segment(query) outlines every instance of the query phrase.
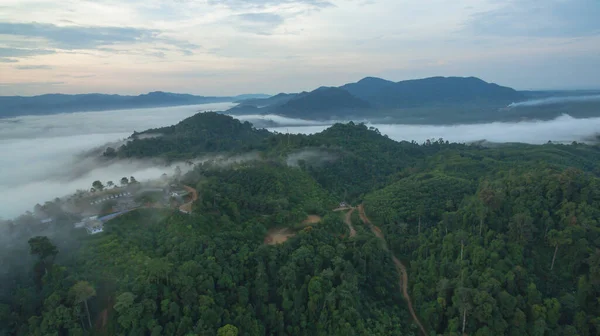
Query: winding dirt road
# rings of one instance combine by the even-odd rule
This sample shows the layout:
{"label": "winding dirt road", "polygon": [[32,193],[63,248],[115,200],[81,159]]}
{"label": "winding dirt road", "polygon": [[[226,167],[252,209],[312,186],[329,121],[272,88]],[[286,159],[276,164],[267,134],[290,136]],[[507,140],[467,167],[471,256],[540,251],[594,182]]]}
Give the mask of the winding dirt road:
{"label": "winding dirt road", "polygon": [[198,195],[196,189],[186,185],[183,185],[183,188],[192,194],[192,199],[188,202],[180,206],[179,209],[181,211],[188,214],[192,212],[192,204],[198,199]]}
{"label": "winding dirt road", "polygon": [[345,215],[344,220],[350,231],[350,237],[354,237],[356,235],[356,231],[353,226],[352,224],[351,217],[352,214],[355,209],[356,208],[351,208]]}
{"label": "winding dirt road", "polygon": [[335,212],[349,210],[345,215],[344,220],[345,223],[348,227],[350,231],[350,237],[354,237],[356,235],[356,231],[353,226],[352,223],[351,216],[353,212],[356,209],[353,207],[342,207],[332,210],[335,211]]}
{"label": "winding dirt road", "polygon": [[[406,301],[411,315],[414,321],[418,326],[424,336],[428,335],[427,334],[422,324],[419,320],[414,310],[410,296],[408,292],[408,277],[407,270],[404,264],[392,254],[392,258],[395,265],[397,269],[401,276],[399,280],[400,286],[402,290],[402,293]],[[380,239],[383,242],[384,250],[389,251],[384,235],[381,231],[377,226],[373,225],[364,212],[364,208],[363,204],[358,206],[359,214],[360,218],[365,224],[369,226],[374,235]]]}

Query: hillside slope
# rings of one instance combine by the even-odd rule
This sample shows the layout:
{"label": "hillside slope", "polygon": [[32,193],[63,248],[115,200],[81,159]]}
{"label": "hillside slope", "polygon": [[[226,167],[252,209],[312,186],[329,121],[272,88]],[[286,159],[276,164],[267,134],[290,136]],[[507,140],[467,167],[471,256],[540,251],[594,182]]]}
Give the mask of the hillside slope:
{"label": "hillside slope", "polygon": [[358,98],[346,91],[339,88],[329,87],[323,87],[307,93],[301,93],[281,105],[269,108],[269,112],[280,115],[299,117],[305,119],[322,119],[324,115],[330,117],[334,115],[350,115],[359,113],[366,110],[370,107],[369,103]]}

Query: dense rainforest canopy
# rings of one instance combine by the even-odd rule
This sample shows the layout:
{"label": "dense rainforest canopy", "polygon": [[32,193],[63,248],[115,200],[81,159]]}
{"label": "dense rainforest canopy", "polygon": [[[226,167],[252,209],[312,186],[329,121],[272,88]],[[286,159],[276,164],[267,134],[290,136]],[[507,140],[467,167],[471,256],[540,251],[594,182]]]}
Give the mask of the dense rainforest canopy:
{"label": "dense rainforest canopy", "polygon": [[[11,253],[22,255],[20,264],[10,260],[6,246],[2,252],[2,290],[0,294],[0,333],[19,335],[417,335],[421,333],[398,284],[400,277],[394,255],[407,267],[409,292],[416,315],[428,335],[600,335],[600,149],[592,144],[540,145],[507,144],[490,147],[449,143],[440,138],[423,144],[393,141],[362,124],[337,124],[315,135],[272,134],[219,114],[200,114],[175,126],[136,134],[136,140],[108,155],[113,159],[120,157],[157,157],[189,160],[207,154],[237,155],[251,151],[254,155],[233,161],[196,164],[181,180],[199,192],[191,215],[165,209],[139,209],[108,222],[102,234],[90,236],[74,232],[67,215],[57,216],[56,231],[39,233],[26,215],[1,227],[1,234],[13,240]],[[344,201],[352,205],[363,204],[367,215],[376,227],[369,229],[354,212],[331,211]],[[285,231],[288,240],[277,245],[266,238]],[[373,233],[380,229],[386,245]]]}

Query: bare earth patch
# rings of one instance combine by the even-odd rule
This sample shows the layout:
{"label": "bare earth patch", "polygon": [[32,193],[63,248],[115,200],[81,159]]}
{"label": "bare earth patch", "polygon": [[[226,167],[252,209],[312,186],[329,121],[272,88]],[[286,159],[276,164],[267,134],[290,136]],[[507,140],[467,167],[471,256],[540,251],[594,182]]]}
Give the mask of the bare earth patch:
{"label": "bare earth patch", "polygon": [[284,228],[280,229],[271,229],[267,234],[267,235],[264,240],[264,243],[270,245],[282,244],[290,238],[296,235],[295,234],[292,230],[291,230],[287,228]]}
{"label": "bare earth patch", "polygon": [[316,215],[308,215],[307,219],[306,219],[301,223],[304,224],[314,224],[319,223],[322,219],[320,216]]}

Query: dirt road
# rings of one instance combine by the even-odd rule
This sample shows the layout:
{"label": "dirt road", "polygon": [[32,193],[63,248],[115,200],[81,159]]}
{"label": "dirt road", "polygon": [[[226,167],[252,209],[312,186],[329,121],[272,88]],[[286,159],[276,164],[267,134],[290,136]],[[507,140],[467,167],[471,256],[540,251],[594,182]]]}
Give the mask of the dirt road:
{"label": "dirt road", "polygon": [[351,208],[345,215],[344,220],[350,231],[350,237],[354,237],[356,235],[356,231],[353,226],[352,223],[351,216],[355,208]]}
{"label": "dirt road", "polygon": [[[406,301],[411,315],[414,321],[418,326],[424,336],[427,336],[425,329],[419,320],[414,310],[410,296],[408,292],[408,277],[407,270],[404,264],[392,254],[392,258],[395,265],[400,275],[399,283],[402,290],[402,293]],[[360,218],[365,224],[369,226],[374,235],[380,239],[383,243],[385,250],[389,251],[384,235],[381,231],[377,226],[373,225],[366,215],[364,211],[364,207],[362,204],[358,206],[359,214]]]}
{"label": "dirt road", "polygon": [[186,185],[183,185],[184,190],[185,189],[192,194],[192,199],[188,202],[184,204],[179,207],[180,211],[184,212],[185,213],[191,213],[192,211],[192,204],[198,199],[198,195],[196,189],[193,188]]}
{"label": "dirt road", "polygon": [[345,215],[344,220],[345,223],[348,227],[350,231],[350,237],[354,237],[356,235],[356,231],[354,228],[352,224],[351,216],[355,208],[353,207],[347,206],[349,207],[339,207],[332,210],[335,212],[349,210]]}

